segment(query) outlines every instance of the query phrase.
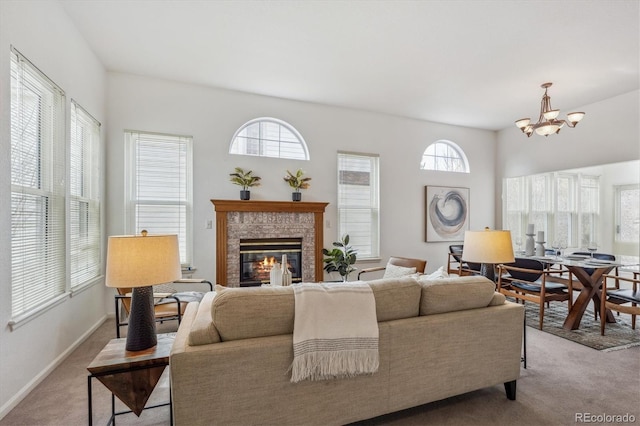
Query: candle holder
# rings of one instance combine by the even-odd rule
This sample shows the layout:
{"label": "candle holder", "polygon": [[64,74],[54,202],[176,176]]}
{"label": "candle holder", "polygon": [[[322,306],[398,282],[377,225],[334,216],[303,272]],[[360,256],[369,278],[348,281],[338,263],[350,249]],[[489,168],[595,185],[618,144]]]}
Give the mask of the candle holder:
{"label": "candle holder", "polygon": [[525,243],[525,255],[528,256],[533,256],[535,252],[535,248],[534,235],[533,233],[529,234],[526,234],[527,237]]}
{"label": "candle holder", "polygon": [[535,250],[536,256],[543,257],[545,256],[545,249],[544,245],[545,241],[540,241],[536,242],[536,252]]}

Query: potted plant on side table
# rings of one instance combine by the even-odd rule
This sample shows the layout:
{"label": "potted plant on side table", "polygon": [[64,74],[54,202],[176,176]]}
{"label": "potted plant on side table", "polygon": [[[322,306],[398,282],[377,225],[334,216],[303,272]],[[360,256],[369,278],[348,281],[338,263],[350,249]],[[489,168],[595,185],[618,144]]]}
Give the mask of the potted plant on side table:
{"label": "potted plant on side table", "polygon": [[236,167],[234,173],[230,173],[230,181],[234,184],[241,186],[240,197],[241,200],[250,200],[250,192],[248,188],[253,187],[259,186],[260,184],[261,177],[253,175],[253,170],[245,171],[241,167]]}
{"label": "potted plant on side table", "polygon": [[304,172],[300,169],[298,169],[295,174],[294,174],[287,170],[287,175],[283,178],[289,185],[294,190],[292,194],[292,201],[301,201],[301,194],[300,190],[309,188],[310,185],[309,182],[312,179],[309,177],[304,177]]}
{"label": "potted plant on side table", "polygon": [[343,282],[346,282],[350,273],[356,270],[356,268],[352,266],[357,261],[357,250],[353,249],[349,244],[349,235],[345,234],[342,238],[341,241],[333,242],[334,249],[330,250],[323,248],[322,251],[324,256],[328,256],[323,259],[324,264],[325,262],[324,270],[329,273],[337,271],[341,276]]}

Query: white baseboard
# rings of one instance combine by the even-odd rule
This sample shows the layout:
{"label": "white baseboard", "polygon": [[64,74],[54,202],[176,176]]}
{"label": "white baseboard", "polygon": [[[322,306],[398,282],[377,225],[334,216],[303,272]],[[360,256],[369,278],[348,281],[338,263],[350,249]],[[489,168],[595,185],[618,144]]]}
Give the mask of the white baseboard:
{"label": "white baseboard", "polygon": [[[6,403],[0,408],[0,420],[3,418],[14,408],[39,384],[57,367],[82,343],[102,325],[110,315],[105,315],[95,324],[81,336],[68,348],[56,358],[44,369],[30,381],[16,394]],[[115,316],[112,313],[111,317]]]}

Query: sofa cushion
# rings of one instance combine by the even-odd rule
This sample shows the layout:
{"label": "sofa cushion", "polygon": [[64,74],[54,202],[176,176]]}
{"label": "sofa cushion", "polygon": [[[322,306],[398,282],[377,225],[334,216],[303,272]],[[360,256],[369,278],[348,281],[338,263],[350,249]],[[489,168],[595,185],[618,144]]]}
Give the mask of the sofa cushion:
{"label": "sofa cushion", "polygon": [[494,296],[495,288],[495,284],[487,278],[480,276],[463,276],[465,277],[448,278],[429,280],[422,278],[418,280],[422,288],[422,294],[420,304],[420,315],[426,315],[464,310],[484,307],[488,306]]}
{"label": "sofa cushion", "polygon": [[293,288],[289,286],[230,288],[217,285],[216,290],[217,295],[213,301],[211,313],[214,324],[220,335],[222,341],[236,340],[249,338],[270,336],[293,333],[294,313],[295,306]]}
{"label": "sofa cushion", "polygon": [[216,293],[214,292],[206,292],[198,306],[198,310],[195,318],[191,326],[189,333],[188,341],[191,346],[203,345],[220,342],[221,338],[212,320],[212,306]]}
{"label": "sofa cushion", "polygon": [[418,316],[421,288],[417,281],[412,277],[401,277],[403,278],[380,279],[367,282],[372,289],[376,302],[376,313],[378,322],[400,319]]}

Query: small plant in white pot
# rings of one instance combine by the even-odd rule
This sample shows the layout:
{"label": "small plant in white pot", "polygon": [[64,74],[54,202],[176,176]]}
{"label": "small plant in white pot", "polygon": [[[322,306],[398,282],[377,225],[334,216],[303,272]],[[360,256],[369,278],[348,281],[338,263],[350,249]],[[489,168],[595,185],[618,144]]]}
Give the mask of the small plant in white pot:
{"label": "small plant in white pot", "polygon": [[253,170],[245,171],[241,167],[236,167],[234,173],[230,173],[230,181],[234,184],[241,186],[240,197],[241,200],[250,200],[250,194],[249,187],[256,187],[260,185],[261,177],[253,175]]}
{"label": "small plant in white pot", "polygon": [[304,170],[298,169],[295,174],[287,170],[287,175],[283,178],[285,182],[287,182],[292,189],[293,187],[292,200],[295,201],[301,201],[301,194],[300,190],[309,188],[310,186],[309,181],[312,179],[309,177],[304,177]]}

